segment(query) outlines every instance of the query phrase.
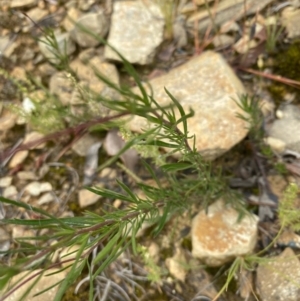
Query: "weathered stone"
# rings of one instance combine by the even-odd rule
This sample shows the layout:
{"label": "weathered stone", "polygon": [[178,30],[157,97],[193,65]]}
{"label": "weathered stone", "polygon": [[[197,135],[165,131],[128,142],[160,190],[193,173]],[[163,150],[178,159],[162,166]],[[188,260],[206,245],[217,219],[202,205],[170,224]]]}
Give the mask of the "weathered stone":
{"label": "weathered stone", "polygon": [[98,72],[106,77],[113,83],[119,85],[119,75],[115,65],[105,62],[101,58],[97,57],[94,57],[88,61],[90,65],[84,63],[77,59],[71,62],[70,66],[76,73],[79,79],[84,82],[88,83],[89,88],[95,92],[102,93],[105,89],[108,86],[98,78],[92,67],[94,67]]}
{"label": "weathered stone", "polygon": [[12,181],[13,178],[9,176],[4,177],[0,178],[0,187],[2,188],[7,187],[11,185]]}
{"label": "weathered stone", "polygon": [[[83,15],[78,19],[76,24],[82,26],[94,34],[98,35],[98,36],[103,38],[107,34],[108,28],[108,21],[103,12],[99,12],[95,13],[88,13]],[[75,26],[70,33],[72,38],[76,43],[82,47],[94,47],[100,44],[100,41],[94,38],[94,37],[83,31],[78,27],[80,26]]]}
{"label": "weathered stone", "polygon": [[228,205],[226,206],[222,200],[220,200],[209,206],[206,214],[206,210],[202,210],[193,220],[191,233],[192,237],[192,255],[200,259],[210,266],[219,266],[233,259],[238,256],[242,256],[252,252],[257,242],[257,229],[258,217],[252,214],[247,215],[239,222],[239,213],[233,208]]}
{"label": "weathered stone", "polygon": [[6,131],[13,127],[16,123],[17,117],[17,115],[6,109],[3,109],[2,113],[0,117],[0,131]]}
{"label": "weathered stone", "polygon": [[[130,1],[114,2],[113,7],[112,21],[108,39],[108,43],[119,51],[130,63],[142,65],[152,63],[154,57],[158,48],[163,40],[164,23],[164,18],[158,6],[152,3],[148,0],[143,1]],[[108,46],[105,46],[105,58],[121,61],[120,57]]]}
{"label": "weathered stone", "polygon": [[11,8],[15,8],[28,7],[36,5],[37,1],[38,0],[11,0],[10,2],[10,6]]}
{"label": "weathered stone", "polygon": [[72,7],[67,11],[67,15],[63,21],[63,25],[66,30],[66,31],[70,32],[74,29],[75,25],[75,21],[79,19],[79,18],[82,14],[79,10],[74,7]]}
{"label": "weathered stone", "polygon": [[[41,139],[44,138],[44,135],[38,132],[34,131],[27,134],[26,135],[24,139],[23,144],[31,143]],[[31,146],[30,149],[43,149],[45,147],[45,143],[39,143],[41,144]]]}
{"label": "weathered stone", "polygon": [[219,47],[225,47],[229,46],[233,44],[235,40],[232,36],[224,34],[220,34],[220,35],[215,36],[212,42],[214,46],[214,47],[218,48]]}
{"label": "weathered stone", "polygon": [[[236,116],[237,113],[244,114],[235,101],[239,101],[239,96],[245,93],[243,85],[226,62],[221,55],[213,52],[205,52],[200,56],[193,58],[188,62],[174,69],[167,74],[149,81],[153,91],[153,96],[161,106],[167,105],[171,100],[164,90],[166,88],[181,104],[185,112],[189,112],[190,108],[194,110],[195,115],[187,120],[189,135],[196,135],[196,148],[205,158],[210,159],[216,158],[224,153],[244,138],[247,133],[247,123]],[[129,124],[130,130],[140,132],[142,128],[147,128],[147,123],[145,119],[140,117],[134,117]],[[193,147],[193,142],[190,140],[190,146]],[[183,130],[180,124],[178,129]],[[137,87],[133,91],[138,92]],[[177,116],[179,119],[179,114],[177,111]]]}
{"label": "weathered stone", "polygon": [[33,8],[27,12],[27,15],[31,18],[28,21],[29,25],[31,26],[33,25],[31,19],[36,22],[37,22],[43,19],[48,14],[47,10],[39,8],[40,7],[35,7]]}
{"label": "weathered stone", "polygon": [[84,157],[86,156],[90,147],[96,143],[99,142],[99,139],[89,134],[85,134],[85,135],[76,141],[72,146],[72,150],[78,155]]}
{"label": "weathered stone", "polygon": [[299,28],[300,20],[300,9],[296,9],[292,7],[286,7],[282,12],[281,20],[281,24],[285,27],[287,32],[288,38],[296,38],[300,36],[300,26]]}
{"label": "weathered stone", "polygon": [[23,163],[23,162],[27,157],[29,153],[29,151],[27,150],[21,150],[23,151],[19,151],[13,155],[13,156],[9,163],[9,168],[14,168],[18,165],[22,163]]}
{"label": "weathered stone", "polygon": [[[67,271],[59,271],[59,269],[50,269],[45,272],[40,279],[36,282],[37,277],[33,277],[18,289],[11,294],[6,300],[9,301],[13,301],[21,299],[29,289],[29,294],[21,300],[26,301],[33,301],[31,300],[40,301],[47,301],[54,300],[58,290],[59,286],[53,286],[57,283],[65,279],[66,275],[67,275]],[[43,273],[43,270],[35,270],[31,272],[26,271],[22,272],[16,276],[11,279],[11,283],[15,283],[21,280],[29,279],[30,277],[39,272]],[[53,287],[40,295],[36,296],[35,295],[49,287]]]}
{"label": "weathered stone", "polygon": [[256,280],[256,286],[262,301],[296,301],[300,299],[300,290],[299,286],[300,278],[300,263],[298,258],[292,249],[286,248],[280,255],[275,257],[269,258],[270,262],[265,262],[259,265],[256,272],[257,277]]}
{"label": "weathered stone", "polygon": [[185,278],[188,272],[187,268],[186,270],[187,261],[185,257],[184,251],[181,248],[177,247],[175,253],[173,257],[169,258],[166,259],[166,265],[169,270],[171,275],[177,279],[182,280],[180,281],[185,282]]}
{"label": "weathered stone", "polygon": [[65,72],[55,72],[51,77],[49,83],[49,87],[50,93],[57,95],[57,96],[63,105],[68,105],[70,102],[71,97],[73,89],[72,83],[71,80]]}
{"label": "weathered stone", "polygon": [[36,182],[36,181],[28,184],[24,189],[24,191],[28,192],[30,195],[35,196],[39,196],[41,193],[51,191],[52,189],[52,185],[48,182]]}
{"label": "weathered stone", "polygon": [[9,186],[4,189],[2,194],[4,198],[12,199],[16,199],[18,195],[18,192],[15,186],[11,185],[12,186]]}
{"label": "weathered stone", "polygon": [[212,22],[212,19],[209,10],[204,7],[200,11],[195,13],[190,17],[188,18],[187,23],[189,27],[193,28],[195,20],[198,24],[199,31],[205,31],[210,25],[212,29],[215,25],[219,26],[228,21],[236,21],[248,15],[254,14],[261,10],[274,0],[247,0],[247,3],[243,0],[225,0],[223,1],[219,1],[217,6],[216,4],[213,9],[214,17]]}
{"label": "weathered stone", "polygon": [[[70,37],[69,33],[65,32],[65,33],[56,32],[55,34],[55,38],[57,42],[58,46],[59,54],[62,55],[70,55],[74,52],[76,48],[74,43]],[[54,55],[57,54],[57,50],[50,45],[49,44],[45,38],[42,38],[38,43],[41,52],[51,63],[56,64],[60,62],[58,58]]]}
{"label": "weathered stone", "polygon": [[295,134],[295,130],[300,128],[300,107],[290,104],[284,105],[280,107],[276,114],[281,118],[275,120],[271,126],[268,131],[269,137],[282,141],[285,145],[286,149],[292,150],[293,151],[300,152],[300,136]]}
{"label": "weathered stone", "polygon": [[79,191],[79,206],[82,208],[84,208],[91,205],[96,203],[101,197],[101,196],[90,191],[85,189],[83,189]]}

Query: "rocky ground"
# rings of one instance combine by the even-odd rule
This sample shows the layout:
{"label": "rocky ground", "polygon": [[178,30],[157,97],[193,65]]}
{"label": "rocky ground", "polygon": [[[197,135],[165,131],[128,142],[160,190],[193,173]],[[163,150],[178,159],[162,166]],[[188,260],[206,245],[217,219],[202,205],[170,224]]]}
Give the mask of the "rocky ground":
{"label": "rocky ground", "polygon": [[[107,41],[135,66],[142,79],[150,83],[154,97],[163,106],[171,101],[164,91],[165,87],[179,100],[185,110],[192,108],[195,114],[188,122],[189,134],[195,134],[197,150],[216,167],[221,166],[224,173],[231,176],[229,187],[244,192],[246,205],[251,207],[251,213],[237,224],[239,213],[219,200],[210,206],[207,212],[199,207],[179,218],[172,219],[157,239],[141,232],[139,239],[151,260],[142,255],[136,258],[128,251],[109,267],[106,273],[100,275],[95,284],[99,300],[211,300],[217,297],[221,300],[299,300],[300,264],[298,258],[300,239],[296,231],[286,228],[274,246],[262,255],[272,259],[266,262],[257,260],[254,271],[241,270],[235,277],[228,291],[218,297],[218,293],[226,279],[226,270],[235,258],[265,248],[277,234],[279,227],[276,208],[283,198],[283,193],[289,182],[299,184],[300,126],[299,88],[300,84],[300,1],[259,1],[151,0],[121,1],[105,0],[0,0],[0,123],[1,151],[0,190],[3,197],[22,201],[43,209],[58,217],[81,215],[85,209],[98,212],[111,206],[111,202],[85,189],[86,185],[115,189],[115,178],[133,185],[127,171],[134,171],[138,177],[144,178],[137,152],[132,149],[123,154],[118,163],[97,172],[97,167],[117,153],[125,143],[118,130],[77,136],[65,130],[61,136],[47,136],[50,132],[61,131],[79,121],[84,103],[80,92],[85,86],[106,97],[117,98],[118,93],[98,78],[93,71],[92,65],[117,86],[127,84],[135,91],[133,78],[124,73],[120,58],[112,48],[81,30],[71,19]],[[234,100],[245,94],[258,98],[262,112],[264,136],[259,143],[260,149],[253,149],[246,122],[236,116],[243,113]],[[36,236],[34,230],[19,226],[4,226],[0,225],[0,251],[18,248],[17,238],[27,236]],[[44,37],[48,27],[53,29],[59,48],[67,54],[72,69],[76,71],[78,84],[74,85],[65,66],[55,66],[58,61]],[[88,300],[88,283],[84,274],[76,286],[67,292],[64,300]],[[27,212],[18,211],[0,202],[0,218],[35,218]],[[42,279],[26,300],[32,300],[32,295],[64,278],[68,270],[48,278]],[[53,113],[50,94],[70,113],[62,118]],[[90,119],[105,113],[91,101],[85,112]],[[145,126],[144,119],[136,117],[130,121],[129,129],[138,133]],[[41,104],[41,113],[28,121],[20,112],[34,115],[36,108],[33,99]],[[33,300],[52,300],[56,292],[54,287],[47,296],[42,295]],[[6,300],[16,300],[28,288],[24,286]],[[114,200],[112,204],[116,209],[125,206],[120,200]],[[9,256],[2,252],[0,259],[9,265]],[[30,146],[16,152],[11,151],[24,145]],[[62,250],[55,260],[60,260],[66,250]],[[38,83],[32,88],[29,81]],[[150,274],[156,281],[149,281]],[[107,289],[110,280],[111,290]]]}

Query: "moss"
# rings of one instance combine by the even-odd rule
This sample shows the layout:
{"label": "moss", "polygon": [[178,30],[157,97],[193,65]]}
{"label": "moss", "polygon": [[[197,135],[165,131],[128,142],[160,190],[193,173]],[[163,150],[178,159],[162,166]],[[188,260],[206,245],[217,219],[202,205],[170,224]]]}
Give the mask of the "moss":
{"label": "moss", "polygon": [[[282,49],[274,55],[273,60],[274,60],[273,73],[277,75],[281,75],[283,77],[298,81],[300,81],[300,41],[296,41],[289,45],[286,49]],[[287,93],[297,93],[297,96],[300,96],[300,92],[299,89],[294,88],[284,84],[278,83],[280,82],[273,81],[273,83],[269,86],[268,90],[273,96],[276,103],[280,102]]]}

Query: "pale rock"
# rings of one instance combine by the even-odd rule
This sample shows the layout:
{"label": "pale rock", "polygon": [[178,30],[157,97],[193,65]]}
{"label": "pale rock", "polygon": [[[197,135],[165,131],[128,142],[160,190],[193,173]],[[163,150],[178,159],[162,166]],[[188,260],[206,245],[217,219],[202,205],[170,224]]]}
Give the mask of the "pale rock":
{"label": "pale rock", "polygon": [[[0,252],[5,252],[9,250],[10,248],[10,237],[8,233],[4,228],[0,227]],[[7,254],[4,253],[0,253],[0,259]]]}
{"label": "pale rock", "polygon": [[96,0],[79,0],[79,4],[78,5],[80,9],[84,11],[88,11],[93,4],[95,4]]}
{"label": "pale rock", "polygon": [[280,247],[285,246],[283,247],[288,247],[300,249],[300,236],[290,229],[285,229],[280,235],[276,241],[276,245],[279,245]]}
{"label": "pale rock", "polygon": [[284,152],[286,148],[286,143],[283,141],[282,140],[271,137],[268,137],[264,139],[265,143],[270,146],[273,151],[278,154],[280,154]]}
{"label": "pale rock", "polygon": [[166,265],[171,275],[177,279],[182,280],[180,281],[185,282],[185,278],[188,272],[186,268],[187,264],[187,260],[186,260],[184,252],[180,247],[176,247],[176,250],[174,256],[166,259]]}
{"label": "pale rock", "polygon": [[[108,31],[108,21],[103,12],[101,11],[96,13],[87,13],[83,15],[78,19],[76,23],[93,33],[102,38],[104,38]],[[100,41],[94,38],[94,37],[83,31],[79,27],[75,25],[75,26],[70,33],[72,38],[76,43],[82,47],[94,47],[100,44]]]}
{"label": "pale rock", "polygon": [[101,196],[90,191],[85,189],[81,189],[79,192],[79,204],[80,208],[84,208],[91,205],[96,203],[99,199],[100,201]]}
{"label": "pale rock", "polygon": [[160,259],[160,249],[159,245],[154,242],[151,242],[148,248],[147,249],[149,255],[155,264],[158,264]]}
{"label": "pale rock", "polygon": [[87,154],[90,147],[96,143],[99,142],[99,139],[89,134],[86,134],[83,136],[75,142],[72,146],[72,150],[78,155],[82,157],[85,157]]}
{"label": "pale rock", "polygon": [[[19,238],[28,237],[35,237],[36,235],[35,231],[31,230],[32,229],[27,229],[22,225],[14,225],[12,232],[12,238],[15,240]],[[28,243],[32,243],[34,245],[35,243],[34,238],[33,240],[29,240]]]}
{"label": "pale rock", "polygon": [[75,60],[71,62],[70,67],[75,71],[77,75],[80,80],[88,82],[90,89],[98,93],[102,92],[107,85],[98,78],[93,69],[94,68],[101,74],[108,78],[111,82],[118,85],[119,83],[119,75],[116,67],[112,64],[106,62],[102,59],[96,56],[89,60],[89,65],[80,61],[81,60]]}
{"label": "pale rock", "polygon": [[[48,14],[47,10],[39,8],[40,7],[35,7],[26,12],[29,17],[35,22],[37,22],[41,20],[48,15]],[[33,26],[32,20],[28,19],[28,24],[31,26]]]}
{"label": "pale rock", "polygon": [[9,168],[14,168],[20,164],[24,162],[27,157],[29,153],[29,151],[27,150],[21,150],[23,151],[19,151],[15,153],[9,163]]}
{"label": "pale rock", "polygon": [[250,39],[249,35],[246,35],[241,38],[233,45],[233,49],[240,54],[244,54],[248,53],[250,49],[255,48],[258,44],[258,42],[253,39],[250,40]]}
{"label": "pale rock", "polygon": [[80,248],[80,246],[76,245],[72,245],[72,246],[65,248],[62,249],[59,255],[59,257],[62,267],[67,269],[65,270],[69,271],[71,269],[74,262],[76,258],[77,253]]}
{"label": "pale rock", "polygon": [[199,31],[204,32],[210,25],[212,29],[215,26],[219,26],[224,23],[228,21],[232,22],[237,21],[243,17],[253,14],[255,14],[261,10],[269,4],[275,0],[247,0],[246,2],[243,0],[226,0],[222,1],[219,1],[217,6],[216,4],[213,10],[214,15],[213,22],[209,11],[204,7],[200,10],[190,16],[187,21],[187,25],[192,29],[196,20],[198,24]]}
{"label": "pale rock", "polygon": [[48,182],[39,182],[35,181],[30,183],[24,188],[24,191],[28,192],[30,195],[34,196],[38,196],[42,193],[44,192],[48,192],[52,190],[52,185]]}
{"label": "pale rock", "polygon": [[266,261],[259,265],[256,271],[256,287],[258,291],[260,297],[262,301],[298,301],[300,298],[300,289],[298,284],[300,283],[300,263],[298,258],[295,254],[291,248],[287,248],[278,256],[270,257],[264,259],[268,260],[269,258],[269,262]]}
{"label": "pale rock", "polygon": [[21,171],[17,173],[17,178],[20,180],[24,180],[22,181],[29,180],[36,180],[37,178],[36,174],[34,172],[30,171]]}
{"label": "pale rock", "polygon": [[54,195],[50,192],[44,194],[38,199],[37,203],[40,205],[43,205],[51,202],[55,200],[55,199]]}
{"label": "pale rock", "polygon": [[191,233],[192,237],[192,255],[200,259],[209,266],[219,266],[234,259],[239,256],[243,256],[252,252],[257,242],[257,237],[258,217],[253,214],[246,215],[243,219],[239,221],[240,215],[235,209],[228,205],[224,205],[224,201],[220,200],[208,207],[207,212],[203,208],[193,220]]}
{"label": "pale rock", "polygon": [[4,189],[2,194],[4,198],[11,199],[16,199],[18,195],[18,191],[17,191],[16,187],[11,185],[12,186],[9,186],[5,188]]}
{"label": "pale rock", "polygon": [[[67,32],[64,33],[56,32],[54,34],[58,45],[58,49],[60,54],[63,55],[71,55],[76,49],[75,45],[71,38],[70,39],[70,34]],[[52,47],[51,45],[47,44],[48,43],[46,39],[45,38],[41,38],[41,39],[38,43],[41,52],[51,63],[55,64],[59,63],[59,59],[53,54],[58,52],[57,51],[57,50]]]}
{"label": "pale rock", "polygon": [[[164,26],[165,24],[164,17],[159,7],[149,0],[143,1],[131,1],[113,2],[113,11],[110,30],[108,39],[108,43],[120,52],[130,63],[143,65],[152,63],[158,48],[163,41]],[[105,58],[120,61],[122,61],[116,52],[107,45],[105,47]]]}
{"label": "pale rock", "polygon": [[11,0],[10,3],[10,7],[13,8],[17,8],[28,7],[33,6],[37,4],[37,0]]}
{"label": "pale rock", "polygon": [[[60,282],[65,279],[67,275],[67,271],[59,271],[59,269],[50,269],[46,271],[40,270],[35,270],[31,272],[25,271],[11,278],[11,283],[16,283],[20,281],[20,280],[31,279],[28,281],[18,289],[11,294],[6,300],[11,301],[20,300],[24,296],[27,291],[29,291],[29,293],[26,297],[21,300],[26,301],[33,301],[31,300],[40,301],[49,301],[54,300],[57,294],[59,286],[58,285],[54,286],[56,284]],[[36,283],[37,277],[36,277],[31,277],[38,272],[44,273]],[[42,294],[37,296],[34,296],[50,287],[52,288]]]}
{"label": "pale rock", "polygon": [[0,54],[2,55],[8,46],[10,42],[10,39],[9,35],[5,35],[7,36],[0,36]]}
{"label": "pale rock", "polygon": [[22,102],[22,106],[23,110],[27,113],[31,113],[32,112],[36,109],[35,105],[29,97],[25,97]]}
{"label": "pale rock", "polygon": [[4,132],[10,129],[16,124],[17,116],[17,115],[6,109],[3,109],[2,113],[0,117],[0,131]]}
{"label": "pale rock", "polygon": [[62,72],[57,72],[52,75],[49,82],[49,89],[52,94],[56,95],[63,105],[67,105],[70,104],[70,100],[72,95],[73,89],[72,81],[66,72],[60,71]]}
{"label": "pale rock", "polygon": [[[192,108],[195,114],[192,118],[187,119],[189,135],[195,135],[196,139],[195,148],[207,159],[213,159],[223,154],[245,137],[248,131],[246,122],[237,117],[237,113],[244,114],[235,101],[239,102],[239,96],[246,93],[242,84],[228,64],[220,54],[209,51],[192,59],[188,62],[172,70],[168,74],[152,79],[149,83],[152,87],[154,99],[162,106],[169,104],[171,100],[165,92],[165,88],[179,101],[186,113]],[[144,118],[135,116],[129,122],[129,126],[132,131],[141,132],[142,129],[148,126],[147,122]],[[193,140],[189,141],[191,148],[193,148]],[[134,87],[134,92],[140,93],[138,89]],[[178,129],[183,130],[180,124]],[[180,113],[176,112],[178,119]],[[149,93],[150,93],[147,87],[145,87]]]}
{"label": "pale rock", "polygon": [[286,28],[288,38],[292,39],[295,38],[300,37],[300,26],[299,28],[300,20],[300,9],[296,9],[292,7],[286,7],[282,12],[281,20],[281,24]]}
{"label": "pale rock", "polygon": [[214,0],[212,0],[195,0],[195,2],[198,6],[205,5],[205,4],[213,1]]}
{"label": "pale rock", "polygon": [[[38,132],[34,131],[27,134],[26,135],[24,139],[23,144],[25,144],[29,143],[34,142],[43,138],[44,138],[44,135]],[[43,149],[45,147],[45,143],[39,143],[41,144],[31,146],[29,149]]]}
{"label": "pale rock", "polygon": [[212,42],[215,48],[223,47],[227,47],[233,44],[235,40],[232,36],[224,34],[219,34],[214,37]]}
{"label": "pale rock", "polygon": [[67,12],[67,14],[64,20],[63,21],[63,25],[66,30],[66,31],[70,32],[74,29],[76,20],[80,19],[79,18],[82,14],[79,10],[74,7],[71,7]]}
{"label": "pale rock", "polygon": [[231,21],[226,21],[228,22],[223,23],[220,29],[220,33],[225,34],[223,33],[234,32],[239,32],[240,30],[240,29],[239,25],[235,22]]}
{"label": "pale rock", "polygon": [[280,115],[280,119],[275,120],[268,130],[268,136],[274,139],[281,140],[286,145],[286,149],[300,153],[300,136],[294,133],[300,128],[300,109],[297,105],[288,104],[286,105],[282,105],[278,111],[276,116]]}
{"label": "pale rock", "polygon": [[118,199],[116,199],[113,203],[113,207],[117,209],[122,205],[122,201]]}
{"label": "pale rock", "polygon": [[3,188],[7,187],[11,185],[12,181],[13,178],[9,176],[4,177],[0,178],[0,187]]}

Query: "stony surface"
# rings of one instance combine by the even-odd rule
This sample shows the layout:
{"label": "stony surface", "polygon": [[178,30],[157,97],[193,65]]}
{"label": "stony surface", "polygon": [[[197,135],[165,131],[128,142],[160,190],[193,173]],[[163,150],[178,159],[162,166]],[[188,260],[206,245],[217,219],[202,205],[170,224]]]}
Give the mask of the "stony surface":
{"label": "stony surface", "polygon": [[287,31],[288,38],[296,38],[300,36],[300,26],[299,28],[300,20],[300,9],[296,9],[292,7],[287,7],[282,11],[281,20],[283,27],[284,25]]}
{"label": "stony surface", "polygon": [[205,31],[208,26],[212,26],[221,25],[226,22],[230,21],[231,22],[238,20],[246,15],[254,14],[261,10],[274,0],[248,0],[246,4],[243,0],[226,0],[224,1],[220,1],[216,6],[214,12],[214,20],[212,25],[212,23],[209,11],[204,7],[199,11],[194,14],[188,18],[187,23],[189,27],[193,27],[196,20],[198,25],[200,31]]}
{"label": "stony surface", "polygon": [[[108,25],[108,21],[103,12],[100,11],[96,13],[88,13],[83,15],[77,20],[76,24],[84,27],[92,33],[97,35],[102,38],[104,38],[108,31],[109,26]],[[71,37],[76,43],[82,47],[93,47],[99,45],[100,41],[96,39],[92,36],[82,31],[79,27],[75,25],[71,32]]]}
{"label": "stony surface", "polygon": [[186,268],[187,264],[187,260],[186,260],[184,252],[180,247],[176,247],[175,253],[173,257],[169,258],[166,259],[166,265],[171,275],[177,279],[181,280],[183,283],[185,280],[185,278],[188,272]]}
{"label": "stony surface", "polygon": [[84,208],[91,205],[96,203],[99,199],[100,201],[101,196],[94,193],[90,191],[85,189],[81,189],[78,194],[80,208]]}
{"label": "stony surface", "polygon": [[256,245],[257,239],[257,229],[258,217],[252,214],[246,216],[238,223],[239,214],[236,210],[229,206],[225,206],[222,200],[220,200],[209,206],[206,214],[205,210],[200,211],[198,215],[193,219],[191,232],[192,238],[192,252],[193,256],[199,258],[206,264],[210,266],[218,266],[232,260],[236,257],[251,253]]}
{"label": "stony surface", "polygon": [[[76,48],[74,43],[71,39],[69,33],[65,32],[66,33],[55,32],[55,37],[58,44],[58,46],[60,54],[64,55],[68,55],[72,54],[75,50]],[[45,38],[43,38],[38,42],[41,53],[52,63],[55,64],[59,63],[59,60],[55,55],[56,50],[50,45],[49,44]]]}
{"label": "stony surface", "polygon": [[[36,4],[37,4],[37,0],[11,0],[10,3],[10,7],[13,8],[20,8],[28,6],[32,6]],[[4,1],[5,3],[5,0]]]}
{"label": "stony surface", "polygon": [[[47,291],[47,293],[39,295],[35,298],[34,295],[57,283],[61,281],[66,277],[67,273],[66,271],[58,272],[58,269],[53,269],[51,270],[47,270],[45,274],[40,278],[37,285],[35,282],[36,281],[36,277],[27,282],[5,300],[12,301],[19,300],[30,287],[30,292],[27,297],[21,300],[28,301],[33,301],[31,300],[40,301],[49,301],[54,299],[58,290],[58,286],[56,286]],[[21,272],[20,274],[12,278],[12,283],[19,281],[22,279],[26,279],[31,276],[39,272],[42,272],[42,270],[36,270],[28,274],[28,271]],[[46,274],[52,274],[47,277]]]}
{"label": "stony surface", "polygon": [[257,271],[257,276],[256,283],[259,294],[262,301],[272,301],[276,300],[281,301],[295,301],[299,300],[300,296],[300,290],[299,286],[300,278],[300,263],[298,258],[294,252],[291,248],[286,248],[280,255],[275,257],[269,258],[270,261],[259,264]]}
{"label": "stony surface", "polygon": [[29,151],[28,150],[24,150],[22,151],[16,152],[13,156],[9,163],[9,167],[12,168],[16,167],[17,166],[23,162],[27,157],[29,153]]}
{"label": "stony surface", "polygon": [[[246,128],[247,124],[236,116],[237,113],[242,113],[235,101],[239,101],[239,95],[245,93],[243,85],[233,72],[221,55],[209,51],[201,55],[174,69],[167,74],[149,81],[153,89],[154,97],[160,105],[166,105],[171,101],[164,89],[165,88],[180,102],[186,112],[189,112],[190,108],[194,110],[195,114],[193,117],[187,120],[189,135],[196,135],[196,147],[203,155],[206,159],[213,159],[223,154],[244,138],[247,133]],[[143,118],[135,117],[130,122],[130,130],[140,132],[142,128],[147,128],[147,123]],[[189,143],[193,148],[193,141]]]}
{"label": "stony surface", "polygon": [[12,182],[13,178],[9,176],[4,177],[0,178],[0,188],[4,188],[10,186]]}
{"label": "stony surface", "polygon": [[32,182],[25,186],[24,191],[28,192],[30,195],[35,196],[39,196],[41,193],[51,191],[52,189],[52,185],[48,182],[40,182],[34,181],[36,182]]}
{"label": "stony surface", "polygon": [[99,140],[99,139],[89,134],[85,134],[85,135],[75,142],[72,146],[72,150],[78,155],[84,157],[86,156],[91,146],[100,141]]}
{"label": "stony surface", "polygon": [[284,142],[280,144],[282,144],[285,148],[293,151],[300,152],[300,136],[295,134],[295,129],[300,129],[300,107],[290,104],[281,106],[277,112],[278,119],[273,122],[268,131],[269,137],[277,140],[277,144],[280,143],[278,140]]}
{"label": "stony surface", "polygon": [[[115,48],[131,63],[144,65],[152,62],[158,48],[163,40],[164,18],[159,8],[148,0],[144,1],[130,1],[114,2],[113,7],[112,23],[111,26],[108,39],[108,43]],[[121,61],[118,55],[107,45],[105,48],[105,58]]]}

